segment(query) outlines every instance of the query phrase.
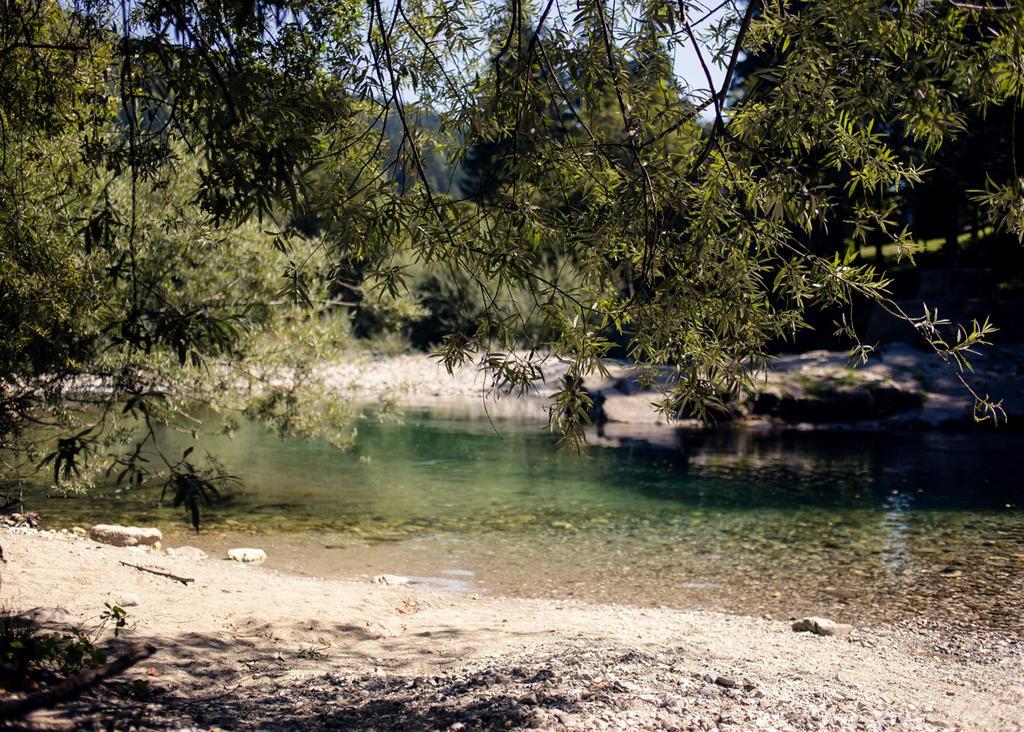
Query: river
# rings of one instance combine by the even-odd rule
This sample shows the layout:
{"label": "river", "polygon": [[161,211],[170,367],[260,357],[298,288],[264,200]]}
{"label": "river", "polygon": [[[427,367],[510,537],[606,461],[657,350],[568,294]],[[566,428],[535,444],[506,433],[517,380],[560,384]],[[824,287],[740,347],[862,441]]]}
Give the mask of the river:
{"label": "river", "polygon": [[[399,423],[368,418],[359,423],[356,449],[343,453],[320,441],[280,440],[257,424],[244,422],[232,438],[207,434],[202,441],[245,485],[206,513],[202,533],[192,534],[181,511],[156,505],[154,492],[116,495],[98,488],[87,497],[55,498],[43,486],[28,490],[25,505],[60,526],[118,521],[162,527],[167,545],[195,544],[221,557],[229,546],[258,546],[268,551],[270,568],[318,576],[402,575],[437,590],[708,609],[785,618],[814,612],[857,624],[929,617],[969,627],[987,627],[1024,635],[1024,481],[1020,477],[1024,438],[1013,434],[809,432],[678,432],[669,448],[592,446],[582,456],[557,452],[550,434],[534,422],[490,421],[483,414],[415,409]],[[161,437],[174,450],[189,444],[181,433],[167,429]]]}

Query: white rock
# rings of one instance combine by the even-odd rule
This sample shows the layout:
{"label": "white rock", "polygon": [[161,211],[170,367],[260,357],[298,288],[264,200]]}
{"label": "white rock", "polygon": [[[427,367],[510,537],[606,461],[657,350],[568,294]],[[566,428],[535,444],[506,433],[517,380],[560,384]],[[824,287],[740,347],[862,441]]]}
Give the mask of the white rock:
{"label": "white rock", "polygon": [[793,631],[798,632],[811,632],[819,635],[828,636],[845,636],[850,634],[853,630],[853,626],[845,624],[837,623],[829,619],[820,617],[808,617],[797,621],[791,626]]}
{"label": "white rock", "polygon": [[183,546],[176,548],[167,548],[166,553],[170,556],[196,561],[205,560],[208,556],[206,552],[194,546]]}
{"label": "white rock", "polygon": [[665,417],[656,410],[653,403],[659,396],[650,392],[642,392],[631,396],[617,393],[607,394],[601,406],[604,416],[609,422],[635,424],[667,424]]}
{"label": "white rock", "polygon": [[384,585],[402,585],[407,584],[411,581],[408,577],[393,575],[381,574],[383,575],[377,575],[370,579],[372,583]]}
{"label": "white rock", "polygon": [[140,604],[140,598],[135,593],[124,593],[115,602],[116,605],[123,608],[137,606]]}
{"label": "white rock", "polygon": [[267,555],[264,550],[257,548],[233,548],[228,551],[227,555],[230,560],[246,563],[252,563],[261,562],[267,559]]}
{"label": "white rock", "polygon": [[156,528],[143,528],[132,526],[110,525],[100,524],[92,527],[89,532],[90,538],[98,542],[115,546],[150,546],[157,545],[162,539],[162,532]]}

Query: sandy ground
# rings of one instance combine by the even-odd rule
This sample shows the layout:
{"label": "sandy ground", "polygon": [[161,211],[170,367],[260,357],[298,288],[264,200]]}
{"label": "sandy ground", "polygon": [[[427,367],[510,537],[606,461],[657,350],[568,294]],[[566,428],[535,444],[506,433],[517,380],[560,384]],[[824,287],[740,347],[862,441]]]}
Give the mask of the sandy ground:
{"label": "sandy ground", "polygon": [[[788,623],[713,613],[443,594],[408,585],[395,586],[292,576],[216,558],[188,559],[163,553],[106,546],[75,536],[22,529],[0,529],[0,544],[6,557],[0,600],[9,610],[38,610],[52,621],[94,627],[106,603],[130,599],[128,639],[156,643],[159,652],[127,677],[59,711],[85,728],[162,729],[503,729],[527,727],[547,729],[1020,729],[1024,714],[1024,648],[1017,641],[984,637],[952,639],[940,628],[859,628],[847,639],[792,632]],[[122,561],[195,579],[187,585],[126,566]]]}

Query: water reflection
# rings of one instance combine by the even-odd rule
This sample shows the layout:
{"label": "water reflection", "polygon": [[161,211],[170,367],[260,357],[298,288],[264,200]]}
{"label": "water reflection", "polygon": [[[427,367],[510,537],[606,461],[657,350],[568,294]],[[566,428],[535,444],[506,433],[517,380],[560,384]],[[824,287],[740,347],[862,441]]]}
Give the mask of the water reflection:
{"label": "water reflection", "polygon": [[886,510],[884,524],[888,531],[883,554],[883,560],[893,572],[900,573],[905,569],[909,559],[909,550],[907,540],[907,532],[909,527],[910,513],[913,506],[913,497],[905,493],[894,491],[892,495],[886,497],[884,504]]}

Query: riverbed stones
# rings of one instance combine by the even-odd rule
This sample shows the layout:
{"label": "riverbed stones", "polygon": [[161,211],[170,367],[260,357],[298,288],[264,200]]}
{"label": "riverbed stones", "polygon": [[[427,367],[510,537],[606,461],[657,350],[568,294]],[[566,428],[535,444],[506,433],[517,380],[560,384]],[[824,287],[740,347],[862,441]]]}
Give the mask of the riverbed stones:
{"label": "riverbed stones", "polygon": [[806,617],[795,622],[791,627],[794,632],[810,632],[818,635],[827,636],[848,636],[853,630],[853,626],[846,624],[838,623],[829,619],[821,617]]}
{"label": "riverbed stones", "polygon": [[37,527],[40,521],[40,517],[38,513],[33,512],[21,513],[16,513],[0,515],[0,525],[15,527],[24,527],[33,528]]}
{"label": "riverbed stones", "polygon": [[97,542],[114,546],[125,547],[144,546],[157,547],[162,539],[162,533],[159,529],[152,527],[145,527],[99,524],[92,527],[89,532],[90,538]]}
{"label": "riverbed stones", "polygon": [[375,584],[396,586],[408,584],[411,580],[407,577],[396,575],[381,574],[371,578],[371,582]]}
{"label": "riverbed stones", "polygon": [[229,560],[245,563],[258,563],[267,560],[267,555],[264,550],[257,548],[242,548],[235,548],[228,550],[227,555]]}

